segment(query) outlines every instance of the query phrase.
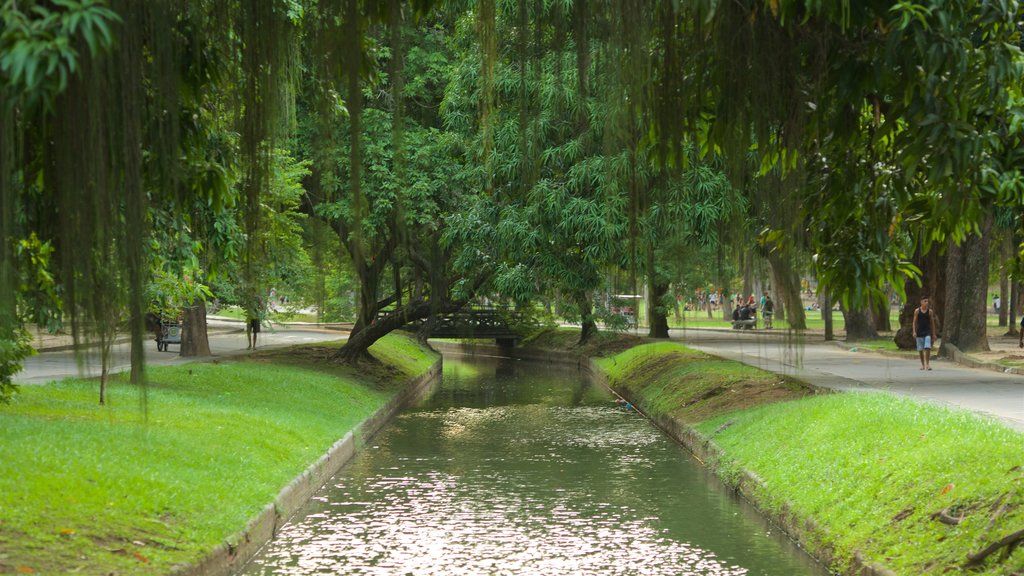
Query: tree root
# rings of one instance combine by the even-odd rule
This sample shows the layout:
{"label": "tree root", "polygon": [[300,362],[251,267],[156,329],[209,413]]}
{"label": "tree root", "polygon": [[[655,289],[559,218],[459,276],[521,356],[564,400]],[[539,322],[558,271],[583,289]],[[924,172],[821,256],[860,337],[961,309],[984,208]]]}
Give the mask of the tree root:
{"label": "tree root", "polygon": [[1024,541],[1024,528],[1008,535],[976,553],[968,554],[968,560],[962,565],[966,568],[972,568],[980,565],[992,554],[1005,546],[1006,550],[1004,557],[1008,557],[1021,542]]}
{"label": "tree root", "polygon": [[959,525],[963,520],[966,514],[966,510],[961,510],[959,516],[953,516],[949,514],[950,508],[945,508],[936,512],[935,512],[930,515],[933,519],[938,519],[941,523],[953,526]]}
{"label": "tree root", "polygon": [[990,529],[994,526],[996,522],[1010,507],[1009,503],[1005,501],[1009,493],[1003,493],[993,504],[990,508],[990,511],[994,511],[986,527],[986,531]]}

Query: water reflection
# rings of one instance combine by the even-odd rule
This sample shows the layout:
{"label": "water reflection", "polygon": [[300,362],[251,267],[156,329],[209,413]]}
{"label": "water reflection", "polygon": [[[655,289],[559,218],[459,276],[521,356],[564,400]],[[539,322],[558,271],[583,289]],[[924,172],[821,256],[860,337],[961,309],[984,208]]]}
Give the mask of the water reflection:
{"label": "water reflection", "polygon": [[511,361],[479,360],[463,363],[446,357],[445,382],[424,406],[403,415],[306,507],[300,518],[282,529],[278,538],[249,565],[247,574],[388,574],[701,575],[818,574],[809,561],[767,533],[767,527],[744,511],[731,496],[708,483],[704,473],[681,450],[638,416],[615,407],[606,392],[589,384],[578,375]]}

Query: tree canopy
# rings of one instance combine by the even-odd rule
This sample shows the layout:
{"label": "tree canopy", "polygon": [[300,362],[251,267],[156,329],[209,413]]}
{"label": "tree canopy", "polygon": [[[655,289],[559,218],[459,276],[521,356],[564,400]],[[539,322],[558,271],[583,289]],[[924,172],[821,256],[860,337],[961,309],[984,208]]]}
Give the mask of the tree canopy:
{"label": "tree canopy", "polygon": [[71,331],[77,341],[98,340],[106,351],[119,330],[132,333],[134,381],[142,383],[144,314],[214,298],[252,309],[263,306],[269,289],[326,304],[328,286],[353,291],[355,328],[342,356],[357,359],[375,339],[392,328],[483,298],[521,306],[555,297],[566,302],[588,338],[620,280],[649,287],[653,335],[667,336],[666,311],[692,269],[707,270],[725,288],[723,253],[756,253],[769,262],[776,285],[800,289],[796,269],[805,266],[846,309],[869,307],[892,288],[920,282],[925,254],[950,251],[950,278],[969,278],[975,240],[985,237],[997,210],[1019,215],[1024,204],[1024,59],[1021,54],[1024,13],[1016,0],[817,2],[794,0],[383,0],[151,0],[0,0],[0,399],[30,348],[26,324]]}

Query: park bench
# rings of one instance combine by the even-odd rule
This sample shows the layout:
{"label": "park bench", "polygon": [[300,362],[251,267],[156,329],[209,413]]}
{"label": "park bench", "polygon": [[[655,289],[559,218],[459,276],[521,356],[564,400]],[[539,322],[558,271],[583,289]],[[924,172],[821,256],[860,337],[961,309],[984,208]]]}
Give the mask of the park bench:
{"label": "park bench", "polygon": [[757,327],[757,322],[756,318],[753,318],[745,320],[736,320],[732,321],[732,329],[752,329]]}

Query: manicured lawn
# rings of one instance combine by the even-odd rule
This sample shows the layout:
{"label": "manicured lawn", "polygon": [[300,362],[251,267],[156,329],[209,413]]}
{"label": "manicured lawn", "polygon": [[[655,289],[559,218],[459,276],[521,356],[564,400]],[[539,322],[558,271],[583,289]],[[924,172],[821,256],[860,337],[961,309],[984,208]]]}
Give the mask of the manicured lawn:
{"label": "manicured lawn", "polygon": [[[272,312],[268,315],[269,320],[273,322],[300,322],[317,323],[318,319],[316,314],[300,313],[291,313],[282,311]],[[247,319],[245,311],[237,307],[225,307],[218,310],[215,314],[217,316],[239,320]]]}
{"label": "manicured lawn", "polygon": [[308,353],[273,352],[247,361],[195,364],[151,369],[147,413],[141,411],[138,391],[120,378],[110,386],[108,406],[98,406],[98,384],[91,380],[67,380],[42,386],[24,386],[11,406],[0,407],[0,572],[72,573],[166,573],[174,564],[194,560],[239,529],[296,476],[350,430],[385,403],[405,376],[424,372],[437,358],[407,337],[396,335],[382,340],[371,350],[388,368],[372,380],[349,369],[318,362]]}
{"label": "manicured lawn", "polygon": [[[890,337],[882,337],[876,339],[856,341],[847,343],[851,348],[855,348],[894,351],[900,351],[894,340]],[[908,351],[912,353],[914,351]]]}
{"label": "manicured lawn", "polygon": [[[967,561],[967,556],[1024,527],[1024,436],[998,423],[961,410],[953,410],[883,393],[851,393],[827,395],[764,406],[713,418],[697,427],[727,453],[726,475],[741,467],[755,472],[766,484],[765,499],[774,510],[788,502],[799,515],[813,517],[830,536],[844,566],[858,549],[902,574],[940,574],[955,571]],[[1024,554],[1019,550],[1004,562],[996,562],[999,554],[991,556],[982,573],[1008,575],[1024,571]],[[947,525],[933,515],[945,509],[948,516],[964,518],[959,525]]]}
{"label": "manicured lawn", "polygon": [[[712,313],[714,318],[708,319],[706,312],[696,312],[692,311],[684,313],[682,322],[677,321],[673,315],[669,315],[669,323],[671,328],[683,328],[690,327],[694,328],[711,327],[729,327],[730,323],[722,319],[722,312],[719,310]],[[806,310],[805,314],[807,329],[812,330],[824,330],[824,321],[820,310]],[[845,332],[845,321],[841,311],[833,311],[833,328],[835,332]],[[890,315],[891,326],[895,329],[899,327],[899,310],[893,310]],[[773,323],[773,328],[784,330],[790,328],[788,321],[776,319]],[[758,327],[763,329],[763,318],[758,316]]]}

